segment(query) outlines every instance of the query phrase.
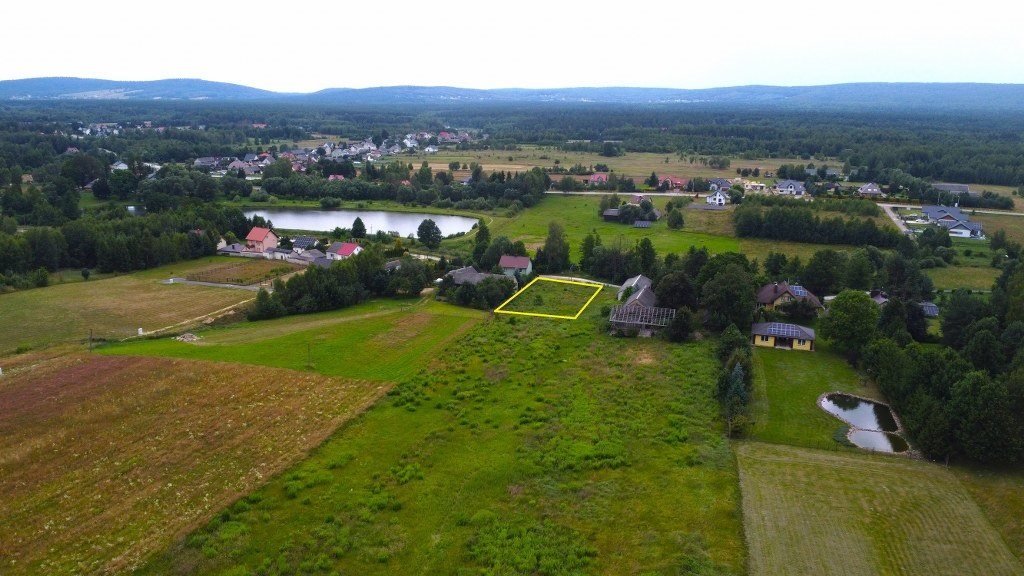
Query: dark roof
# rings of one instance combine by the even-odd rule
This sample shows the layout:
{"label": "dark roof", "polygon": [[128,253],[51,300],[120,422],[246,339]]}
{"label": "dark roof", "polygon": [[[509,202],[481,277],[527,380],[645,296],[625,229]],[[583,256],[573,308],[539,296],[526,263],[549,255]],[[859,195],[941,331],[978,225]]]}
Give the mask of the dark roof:
{"label": "dark roof", "polygon": [[634,223],[634,227],[637,228],[645,228],[643,229],[649,228],[652,223],[651,221],[645,220],[636,220]]}
{"label": "dark roof", "polygon": [[669,308],[663,308],[639,306],[628,306],[627,305],[614,307],[611,311],[609,317],[610,322],[617,324],[624,324],[639,327],[663,327],[668,325],[674,318],[676,314],[676,310]]}
{"label": "dark roof", "polygon": [[475,285],[488,278],[509,278],[508,276],[479,272],[472,265],[449,272],[446,276],[450,276],[456,285],[470,284]]}
{"label": "dark roof", "polygon": [[311,261],[310,265],[317,266],[323,268],[328,268],[336,261],[325,257],[321,256],[317,257]]}
{"label": "dark roof", "polygon": [[525,270],[529,268],[531,264],[530,259],[524,256],[520,256],[502,255],[499,261],[499,267],[504,268],[510,268],[520,270]]}
{"label": "dark roof", "polygon": [[759,289],[756,298],[758,304],[766,305],[775,302],[779,297],[788,292],[794,298],[798,300],[806,300],[815,307],[822,307],[821,302],[816,296],[804,287],[797,285],[789,285],[787,281],[764,285]]}
{"label": "dark roof", "polygon": [[400,268],[401,264],[401,261],[397,259],[388,261],[384,265],[384,270],[388,272],[392,272]]}
{"label": "dark roof", "polygon": [[965,221],[969,219],[958,207],[937,206],[933,205],[929,205],[925,206],[922,206],[921,211],[931,220],[937,220],[947,215],[959,221]]}
{"label": "dark roof", "polygon": [[317,241],[315,238],[308,236],[299,236],[293,239],[292,244],[294,248],[302,249],[304,250],[310,248],[315,245]]}
{"label": "dark roof", "polygon": [[657,298],[650,286],[645,286],[633,292],[626,300],[622,306],[636,306],[655,307],[657,304]]}
{"label": "dark roof", "polygon": [[931,318],[938,317],[940,312],[938,306],[932,302],[926,301],[918,304],[921,308],[925,316]]}
{"label": "dark roof", "polygon": [[327,256],[324,253],[316,249],[309,249],[311,250],[306,250],[300,255],[297,257],[307,260],[312,261],[318,258],[322,258]]}
{"label": "dark roof", "polygon": [[795,192],[805,192],[806,190],[804,184],[800,182],[793,180],[782,180],[776,183],[776,188],[779,189],[787,188],[792,186]]}
{"label": "dark roof", "polygon": [[793,324],[776,322],[767,322],[752,324],[751,331],[753,335],[775,336],[808,340],[815,340],[815,332],[813,329]]}
{"label": "dark roof", "polygon": [[611,216],[618,217],[620,213],[620,209],[607,209],[603,212],[603,216],[607,216],[605,217]]}

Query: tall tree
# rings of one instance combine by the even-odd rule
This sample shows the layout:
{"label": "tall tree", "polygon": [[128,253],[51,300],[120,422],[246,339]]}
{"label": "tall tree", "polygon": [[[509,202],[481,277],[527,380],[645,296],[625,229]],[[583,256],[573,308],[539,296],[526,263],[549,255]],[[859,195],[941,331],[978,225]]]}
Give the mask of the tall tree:
{"label": "tall tree", "polygon": [[353,238],[365,238],[366,234],[366,228],[363,222],[359,216],[354,220],[352,228],[351,233]]}
{"label": "tall tree", "polygon": [[545,272],[552,273],[561,272],[569,267],[570,259],[570,246],[567,235],[563,227],[559,223],[552,221],[549,224],[547,237],[544,244],[543,250],[544,262],[541,263]]}
{"label": "tall tree", "polygon": [[435,222],[431,219],[424,219],[418,227],[417,236],[419,241],[429,248],[434,249],[438,248],[443,238],[441,231]]}
{"label": "tall tree", "polygon": [[835,348],[856,357],[875,334],[879,315],[878,305],[864,292],[851,290],[844,290],[838,294],[829,306],[828,315],[824,318],[821,328],[822,335],[832,341]]}

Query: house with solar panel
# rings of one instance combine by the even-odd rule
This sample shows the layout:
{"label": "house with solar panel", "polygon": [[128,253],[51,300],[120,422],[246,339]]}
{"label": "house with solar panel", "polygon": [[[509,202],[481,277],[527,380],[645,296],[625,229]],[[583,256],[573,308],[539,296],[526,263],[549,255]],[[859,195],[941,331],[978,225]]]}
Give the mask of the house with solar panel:
{"label": "house with solar panel", "polygon": [[799,285],[790,285],[787,281],[764,285],[758,291],[756,297],[757,307],[769,310],[774,310],[795,301],[805,301],[817,310],[823,308],[819,298],[805,288]]}
{"label": "house with solar panel", "polygon": [[753,345],[760,347],[810,351],[814,350],[815,333],[813,329],[793,324],[777,322],[753,323],[751,330]]}

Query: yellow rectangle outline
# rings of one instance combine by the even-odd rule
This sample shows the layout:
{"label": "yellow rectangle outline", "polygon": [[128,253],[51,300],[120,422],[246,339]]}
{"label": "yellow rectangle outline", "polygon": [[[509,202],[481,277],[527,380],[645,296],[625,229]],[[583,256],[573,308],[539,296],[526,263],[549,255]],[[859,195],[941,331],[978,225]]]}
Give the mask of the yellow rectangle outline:
{"label": "yellow rectangle outline", "polygon": [[[548,278],[538,276],[497,307],[493,313],[501,314],[538,317],[555,319],[576,320],[589,306],[596,297],[600,294],[604,287],[603,284]],[[548,282],[559,283],[596,288],[594,293],[574,316],[558,315],[549,314],[511,311],[503,310],[503,308],[529,289],[534,284],[540,280]]]}

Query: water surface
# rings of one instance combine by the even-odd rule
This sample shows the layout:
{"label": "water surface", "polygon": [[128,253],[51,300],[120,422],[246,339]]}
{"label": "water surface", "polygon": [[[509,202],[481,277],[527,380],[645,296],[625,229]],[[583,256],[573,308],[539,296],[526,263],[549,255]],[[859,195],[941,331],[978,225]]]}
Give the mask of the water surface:
{"label": "water surface", "polygon": [[437,225],[444,237],[471,230],[477,219],[463,216],[371,210],[329,210],[282,208],[261,209],[243,211],[246,217],[258,215],[271,221],[275,228],[290,230],[329,231],[337,228],[350,229],[357,217],[362,219],[368,234],[374,234],[379,231],[396,232],[401,236],[416,235],[420,224],[426,219],[432,219]]}
{"label": "water surface", "polygon": [[898,430],[896,421],[890,409],[886,406],[879,403],[861,399],[850,395],[839,393],[831,393],[821,400],[821,407],[831,414],[857,428],[864,430],[873,430],[887,432],[894,432]]}

